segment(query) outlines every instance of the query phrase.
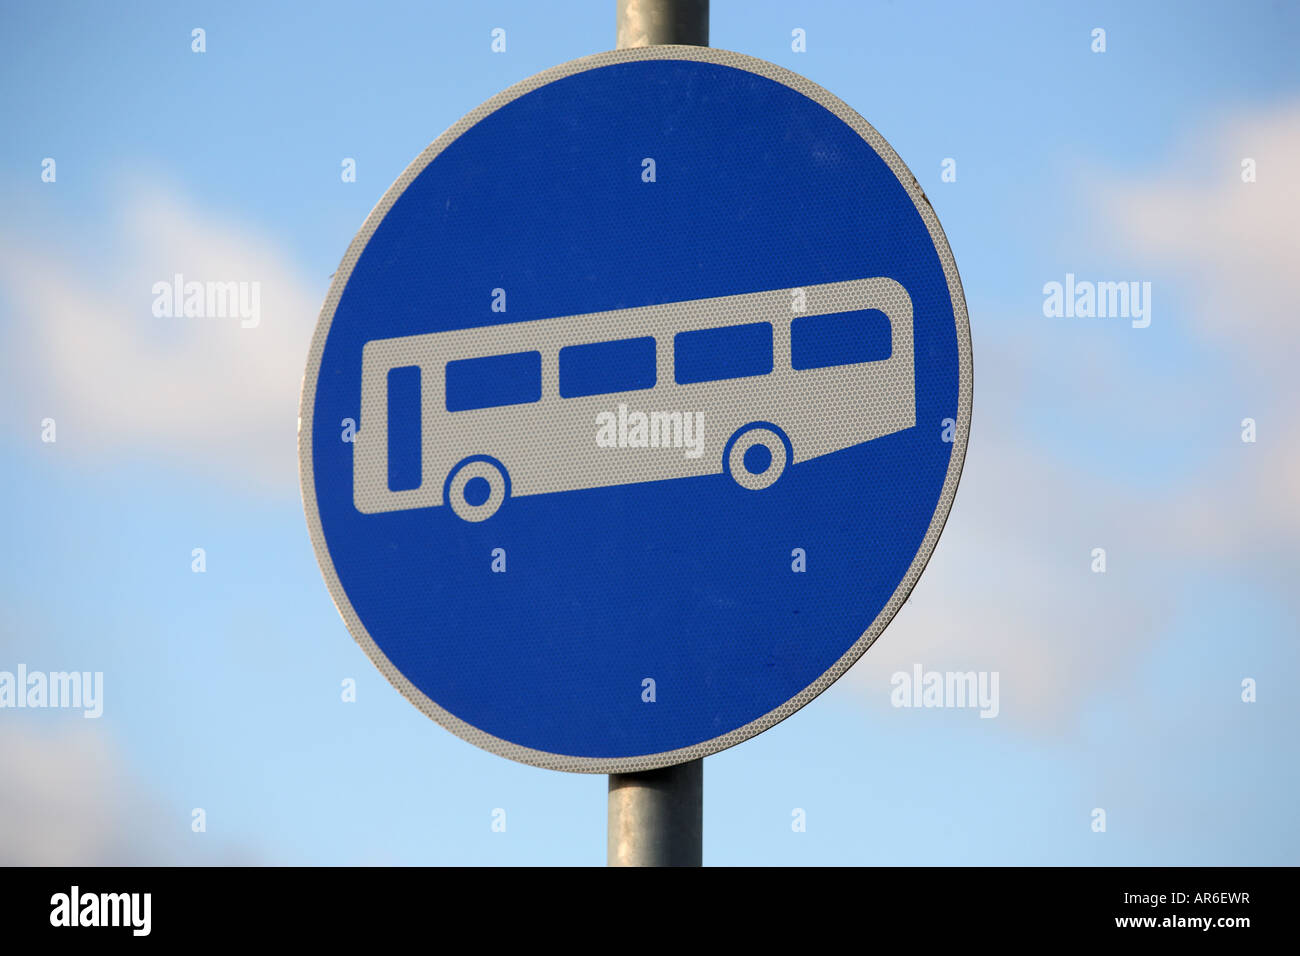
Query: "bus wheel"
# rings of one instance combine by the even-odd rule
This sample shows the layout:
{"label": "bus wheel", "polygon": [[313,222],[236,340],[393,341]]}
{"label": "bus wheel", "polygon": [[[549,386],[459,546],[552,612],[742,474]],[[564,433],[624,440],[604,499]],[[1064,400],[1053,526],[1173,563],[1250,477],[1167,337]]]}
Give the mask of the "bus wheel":
{"label": "bus wheel", "polygon": [[759,490],[769,487],[780,478],[791,458],[791,449],[787,438],[779,428],[769,423],[754,423],[739,430],[729,441],[724,459],[728,473],[739,486],[752,490]]}
{"label": "bus wheel", "polygon": [[446,499],[455,514],[464,520],[472,522],[483,521],[495,514],[509,494],[510,486],[508,475],[504,466],[499,462],[487,456],[474,456],[459,463],[450,473],[444,490]]}

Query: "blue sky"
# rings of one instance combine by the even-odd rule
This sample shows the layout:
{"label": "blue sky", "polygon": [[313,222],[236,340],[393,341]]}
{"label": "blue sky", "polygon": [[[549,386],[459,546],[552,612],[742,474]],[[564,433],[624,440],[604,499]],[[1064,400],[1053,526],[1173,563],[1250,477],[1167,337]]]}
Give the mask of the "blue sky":
{"label": "blue sky", "polygon": [[[1300,82],[1295,5],[774,3],[713,2],[711,44],[771,60],[810,77],[866,116],[908,163],[939,213],[963,276],[975,349],[975,414],[966,472],[948,528],[912,600],[876,645],[832,690],[775,729],[706,761],[707,864],[1272,864],[1300,862],[1297,718],[1300,429],[1294,422],[1294,223],[1299,213]],[[0,38],[0,204],[0,419],[6,434],[0,518],[0,669],[104,671],[104,716],[0,709],[0,862],[593,864],[603,861],[605,778],[535,770],[479,751],[433,724],[393,691],[347,634],[324,588],[302,520],[293,421],[310,332],[339,259],[372,206],[425,145],[484,99],[544,68],[613,46],[613,2],[513,3],[30,5],[6,10]],[[254,278],[264,286],[261,326],[161,324],[150,312],[152,282],[178,272]],[[919,662],[928,669],[999,671],[1001,715],[891,708],[889,675]],[[1153,283],[1153,324],[1043,316],[1043,286],[1066,276]],[[357,183],[340,182],[342,158],[357,159]],[[190,52],[191,28],[206,29],[207,53]],[[1107,573],[1091,573],[1091,550],[1107,548]],[[357,680],[357,703],[340,702],[340,680]],[[207,573],[190,573],[192,548],[206,549]],[[492,28],[507,30],[507,52],[490,52]],[[807,31],[807,53],[791,52],[791,29]],[[1255,158],[1259,180],[1243,184],[1239,164]],[[807,833],[791,831],[792,809],[807,810]],[[41,182],[43,158],[57,160],[57,182]],[[1242,679],[1257,680],[1258,701],[1241,701]],[[1090,51],[1093,28],[1106,29],[1106,53]],[[207,811],[207,832],[190,831],[194,807]],[[1240,441],[1245,417],[1257,420],[1258,441]],[[507,832],[491,832],[493,809],[507,810]],[[57,442],[40,441],[45,417],[57,421]],[[939,179],[947,157],[957,160],[957,182]],[[1106,833],[1089,827],[1096,807],[1107,812]]]}

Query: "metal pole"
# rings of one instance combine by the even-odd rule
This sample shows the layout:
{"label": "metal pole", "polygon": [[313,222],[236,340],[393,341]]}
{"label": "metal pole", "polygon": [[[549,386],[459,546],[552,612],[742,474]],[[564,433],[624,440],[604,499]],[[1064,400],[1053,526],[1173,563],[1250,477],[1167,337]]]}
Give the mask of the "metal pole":
{"label": "metal pole", "polygon": [[624,48],[674,44],[708,46],[709,0],[617,0],[617,48]]}
{"label": "metal pole", "polygon": [[686,763],[651,771],[609,775],[607,862],[608,866],[702,866],[703,759]]}
{"label": "metal pole", "polygon": [[[611,866],[702,866],[703,782],[703,759],[655,770],[609,776],[607,862]],[[617,0],[617,48],[675,44],[708,46],[709,0]]]}

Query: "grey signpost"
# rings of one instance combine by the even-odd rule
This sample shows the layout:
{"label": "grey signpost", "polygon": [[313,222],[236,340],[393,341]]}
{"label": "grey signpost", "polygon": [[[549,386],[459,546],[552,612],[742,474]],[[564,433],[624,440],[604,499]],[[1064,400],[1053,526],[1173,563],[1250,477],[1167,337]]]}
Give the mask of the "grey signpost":
{"label": "grey signpost", "polygon": [[[607,864],[611,866],[702,866],[703,800],[703,758],[655,770],[609,775],[608,795]],[[618,49],[659,45],[685,45],[708,46],[709,0],[617,0],[617,45]]]}
{"label": "grey signpost", "polygon": [[[776,64],[708,46],[708,0],[617,0],[617,49],[561,64],[518,83],[474,109],[431,144],[395,181],[347,249],[320,315],[303,379],[299,442],[304,509],[324,581],[350,632],[383,675],[426,716],[482,749],[539,768],[608,775],[608,864],[620,866],[701,866],[704,759],[780,723],[828,688],[870,647],[900,608],[929,560],[952,504],[965,452],[973,387],[968,315],[952,252],[920,184],[877,131],[831,92]],[[338,422],[361,422],[352,437],[339,441]]]}

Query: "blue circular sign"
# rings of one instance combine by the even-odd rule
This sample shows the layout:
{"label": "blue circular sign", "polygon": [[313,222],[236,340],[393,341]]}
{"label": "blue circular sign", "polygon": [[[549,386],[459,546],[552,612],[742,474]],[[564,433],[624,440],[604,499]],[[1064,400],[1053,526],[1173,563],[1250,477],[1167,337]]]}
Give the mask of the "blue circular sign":
{"label": "blue circular sign", "polygon": [[772,726],[820,693],[863,654],[903,603],[933,550],[953,500],[967,442],[973,389],[968,319],[954,260],[927,198],[895,153],[864,119],[814,83],[767,62],[706,47],[654,47],[606,53],[565,64],[518,84],[473,111],[432,144],[390,188],[349,248],[320,315],[304,379],[299,440],[303,501],[323,576],[350,631],[387,678],[424,713],[481,748],[538,766],[601,773],[640,771],[712,754]]}

